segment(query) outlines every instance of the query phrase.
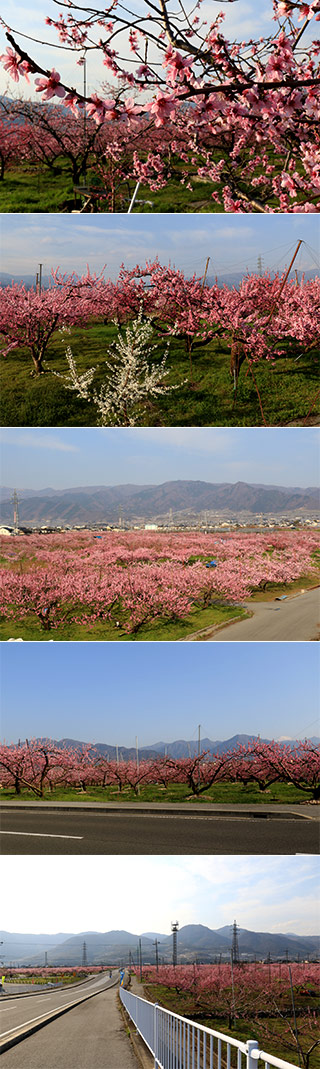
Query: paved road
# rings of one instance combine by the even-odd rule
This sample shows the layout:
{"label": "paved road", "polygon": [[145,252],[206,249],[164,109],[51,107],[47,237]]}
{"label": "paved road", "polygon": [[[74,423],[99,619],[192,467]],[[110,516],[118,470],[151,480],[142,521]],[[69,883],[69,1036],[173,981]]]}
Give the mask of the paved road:
{"label": "paved road", "polygon": [[220,641],[307,641],[319,638],[320,616],[320,608],[319,587],[302,595],[284,601],[248,602],[247,608],[253,611],[253,617],[240,621],[207,636],[203,635],[203,640]]}
{"label": "paved road", "polygon": [[89,994],[93,994],[113,985],[119,974],[114,970],[113,978],[109,979],[108,974],[90,977],[86,983],[53,990],[45,991],[41,988],[31,991],[30,986],[28,994],[17,997],[19,992],[14,993],[16,997],[12,997],[11,985],[4,985],[5,994],[1,999],[1,1039],[3,1039],[3,1034],[11,1029],[20,1027],[25,1023],[49,1012],[67,1005]]}
{"label": "paved road", "polygon": [[290,815],[280,813],[275,817],[270,818],[267,811],[253,816],[244,812],[235,817],[232,813],[203,813],[147,812],[135,813],[133,809],[122,813],[118,811],[98,812],[94,810],[87,812],[68,811],[10,810],[1,809],[1,830],[0,841],[3,854],[160,854],[164,853],[181,854],[273,853],[277,854],[314,853],[319,851],[319,825],[316,808],[310,808],[307,818],[292,810]]}
{"label": "paved road", "polygon": [[[60,1018],[47,1024],[39,1031],[23,1040],[18,1044],[2,1054],[2,1069],[61,1069],[113,1069],[138,1069],[138,1064],[123,1024],[122,1019],[117,1003],[117,989],[113,988],[74,1008]],[[19,1004],[25,1005],[26,1021],[30,1016],[30,1001],[34,1009],[34,999],[19,999]],[[5,1004],[0,1008],[3,1014],[2,1021],[10,1006]],[[79,992],[85,989],[77,988]]]}

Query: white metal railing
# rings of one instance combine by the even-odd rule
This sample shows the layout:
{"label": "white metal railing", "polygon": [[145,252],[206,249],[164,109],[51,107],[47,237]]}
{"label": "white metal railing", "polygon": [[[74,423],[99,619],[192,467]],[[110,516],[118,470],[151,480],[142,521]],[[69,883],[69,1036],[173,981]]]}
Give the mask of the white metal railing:
{"label": "white metal railing", "polygon": [[120,996],[122,1003],[154,1058],[154,1069],[256,1069],[256,1063],[261,1060],[265,1065],[265,1069],[272,1065],[276,1069],[298,1069],[294,1065],[259,1049],[259,1044],[254,1040],[242,1042],[231,1037],[186,1019],[160,1006],[135,995],[121,987]]}

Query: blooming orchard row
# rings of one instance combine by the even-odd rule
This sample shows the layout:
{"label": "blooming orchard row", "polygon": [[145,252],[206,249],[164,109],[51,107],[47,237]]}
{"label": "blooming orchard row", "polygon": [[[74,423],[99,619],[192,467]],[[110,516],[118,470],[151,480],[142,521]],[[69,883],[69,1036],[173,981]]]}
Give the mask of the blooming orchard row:
{"label": "blooming orchard row", "polygon": [[[304,4],[303,0],[270,0],[270,13],[275,25],[266,39],[231,41],[222,32],[224,14],[219,11],[209,26],[201,11],[201,0],[190,11],[178,0],[175,9],[164,0],[124,8],[116,1],[104,9],[81,6],[71,0],[57,19],[47,18],[47,23],[56,28],[62,45],[78,53],[79,63],[89,51],[96,49],[113,82],[87,98],[62,81],[56,69],[46,70],[17,42],[15,32],[7,32],[9,45],[1,60],[15,82],[36,75],[34,88],[44,102],[58,97],[75,117],[85,112],[99,127],[107,122],[115,128],[114,146],[120,129],[118,145],[112,155],[121,159],[122,174],[142,178],[152,184],[159,174],[163,185],[170,179],[172,156],[180,155],[182,181],[189,182],[191,168],[214,183],[214,200],[228,212],[318,211],[320,205],[318,41],[303,46],[303,36],[308,30],[308,37],[319,17],[319,0]],[[153,138],[154,128],[164,135],[154,147]],[[150,149],[146,148],[146,130],[151,127]],[[105,153],[104,166],[113,157]],[[129,48],[129,61],[122,58]]]}
{"label": "blooming orchard row", "polygon": [[207,751],[188,759],[175,759],[169,756],[137,760],[113,760],[91,745],[69,748],[60,747],[52,741],[28,741],[22,744],[0,747],[1,788],[14,788],[18,795],[24,788],[32,791],[39,797],[43,797],[46,790],[52,791],[57,787],[80,789],[85,792],[89,787],[117,787],[119,792],[129,787],[137,794],[140,786],[155,785],[167,788],[174,784],[184,785],[195,796],[201,795],[216,783],[256,783],[263,792],[274,782],[288,783],[318,799],[320,795],[320,749],[307,740],[296,744],[264,743],[258,739],[222,753],[211,753]]}
{"label": "blooming orchard row", "polygon": [[[320,968],[319,964],[299,963],[257,964],[237,964],[158,966],[143,966],[143,983],[152,986],[145,988],[148,997],[154,997],[166,1005],[166,993],[169,1000],[167,1004],[172,1008],[172,994],[180,1014],[198,1019],[215,1028],[220,1020],[220,1030],[237,1028],[241,1038],[242,1022],[249,1023],[250,1029],[256,1029],[261,1043],[262,1036],[267,1038],[269,1050],[275,1048],[274,1053],[279,1055],[279,1049],[298,1055],[298,1064],[308,1069],[313,1065],[312,1054],[316,1054],[318,1040],[317,998]],[[290,938],[288,939],[288,949],[291,953]],[[158,987],[159,983],[161,987],[160,999]]]}
{"label": "blooming orchard row", "polygon": [[46,289],[28,289],[21,283],[0,287],[0,337],[4,356],[17,348],[25,347],[31,355],[35,372],[41,373],[50,340],[56,331],[67,326],[88,326],[96,320],[122,325],[129,323],[141,313],[150,320],[159,338],[172,336],[184,340],[189,356],[193,342],[204,344],[212,338],[226,337],[232,344],[232,354],[238,366],[247,357],[251,363],[263,358],[272,361],[277,354],[285,354],[288,342],[304,351],[312,351],[320,340],[320,279],[296,282],[277,275],[273,278],[267,273],[261,276],[253,274],[243,279],[238,289],[234,286],[206,285],[195,276],[187,278],[182,271],[160,265],[157,260],[130,270],[122,267],[116,283],[88,271],[83,277],[62,275],[58,269],[52,272],[51,285]]}
{"label": "blooming orchard row", "polygon": [[[234,602],[245,599],[255,589],[265,589],[268,583],[285,584],[306,575],[317,575],[316,555],[319,548],[319,536],[310,532],[248,533],[219,535],[193,534],[155,534],[148,532],[102,533],[99,538],[88,532],[22,536],[8,546],[8,539],[2,539],[2,554],[3,562],[0,612],[5,619],[23,621],[26,617],[35,616],[46,631],[59,627],[66,621],[89,626],[98,621],[107,621],[120,632],[136,634],[143,625],[157,620],[176,621],[186,617],[195,606],[208,607],[217,597]],[[215,567],[206,567],[213,556]]]}

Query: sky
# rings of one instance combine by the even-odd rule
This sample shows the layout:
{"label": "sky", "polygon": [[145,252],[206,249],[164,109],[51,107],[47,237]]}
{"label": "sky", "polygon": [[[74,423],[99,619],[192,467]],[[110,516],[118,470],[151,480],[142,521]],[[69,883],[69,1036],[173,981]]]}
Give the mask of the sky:
{"label": "sky", "polygon": [[[178,919],[180,925],[201,923],[213,929],[232,924],[235,917],[239,926],[252,930],[276,933],[293,932],[302,935],[315,935],[319,930],[319,903],[318,892],[319,860],[312,856],[248,856],[238,855],[236,859],[225,856],[120,856],[60,857],[23,857],[23,868],[19,857],[6,857],[5,885],[11,892],[2,896],[2,926],[7,932],[44,933],[123,930],[136,934],[150,931],[169,934],[172,920]],[[43,888],[45,893],[35,893],[36,888]]]}
{"label": "sky", "polygon": [[201,736],[217,740],[227,739],[237,733],[256,734],[269,738],[304,737],[320,733],[319,706],[318,653],[316,645],[300,643],[298,650],[289,644],[259,644],[255,648],[245,643],[235,649],[226,642],[217,649],[205,644],[188,645],[163,643],[118,646],[95,643],[83,644],[53,643],[41,647],[41,658],[36,645],[2,644],[2,695],[1,736],[7,743],[33,737],[69,737],[84,741],[134,746],[137,735],[141,746],[181,738],[190,740],[198,737],[198,724],[201,719]]}
{"label": "sky", "polygon": [[130,221],[124,216],[101,215],[97,216],[46,215],[45,219],[36,214],[22,215],[1,215],[0,223],[1,270],[20,279],[26,275],[35,275],[41,261],[44,276],[50,275],[51,269],[59,267],[64,272],[82,274],[88,263],[91,270],[99,273],[105,268],[105,277],[117,278],[121,264],[131,267],[158,256],[160,263],[172,265],[183,270],[188,277],[195,273],[199,278],[204,273],[207,257],[210,256],[208,275],[212,277],[250,271],[256,272],[258,268],[258,256],[262,257],[262,269],[283,273],[288,266],[299,240],[303,241],[295,261],[299,276],[305,270],[319,268],[320,256],[320,219],[316,216],[301,215],[251,216],[187,215],[131,215]]}
{"label": "sky", "polygon": [[99,643],[59,643],[41,644],[41,657],[37,644],[1,644],[2,678],[1,691],[2,707],[0,737],[8,743],[35,737],[61,738],[68,737],[81,741],[134,746],[137,735],[140,747],[161,741],[171,742],[180,738],[190,740],[198,738],[198,725],[201,720],[201,736],[216,741],[225,740],[238,733],[253,734],[271,739],[285,736],[303,738],[320,734],[318,658],[317,644],[266,643],[233,645],[226,642],[217,647],[213,644],[149,643],[120,645]]}
{"label": "sky", "polygon": [[[61,80],[81,91],[83,82],[82,68],[77,65],[77,54],[71,52],[59,43],[56,32],[45,24],[46,15],[57,20],[60,6],[51,0],[35,0],[31,3],[26,0],[16,0],[13,13],[12,0],[2,0],[2,17],[14,32],[14,37],[36,62],[45,68],[55,67],[61,75]],[[221,0],[206,0],[201,6],[201,20],[207,20],[208,27],[215,16],[222,10],[225,14],[223,31],[229,40],[247,40],[251,38],[268,37],[276,32],[277,24],[272,19],[273,11],[272,0],[238,0],[229,4]],[[87,74],[89,93],[97,89],[102,81],[106,81],[106,71],[95,52],[89,52],[87,60]],[[116,47],[124,58],[126,69],[132,70],[132,57],[125,36],[117,39]],[[1,71],[0,92],[7,90],[11,95],[18,90],[13,80]],[[24,79],[20,79],[18,91],[26,97],[35,96],[32,83],[28,86]],[[129,11],[134,11],[140,15],[147,10],[143,0],[133,0],[127,7]],[[3,52],[7,46],[4,29],[0,35],[0,47]],[[314,25],[306,34],[304,38],[306,43],[315,36]],[[193,0],[188,0],[184,6],[187,12],[194,8]],[[154,50],[149,50],[149,63],[155,56]],[[171,10],[177,10],[178,3],[171,3]],[[45,47],[40,43],[44,41],[48,43]],[[34,44],[32,39],[36,39],[38,43]]]}
{"label": "sky", "polygon": [[301,487],[319,485],[319,434],[316,428],[80,428],[47,429],[39,427],[35,429],[4,428],[0,432],[1,456],[1,484],[17,489],[23,501],[23,488],[39,489],[50,486],[55,489],[89,485],[156,484],[175,479],[198,479],[211,482],[246,482]]}

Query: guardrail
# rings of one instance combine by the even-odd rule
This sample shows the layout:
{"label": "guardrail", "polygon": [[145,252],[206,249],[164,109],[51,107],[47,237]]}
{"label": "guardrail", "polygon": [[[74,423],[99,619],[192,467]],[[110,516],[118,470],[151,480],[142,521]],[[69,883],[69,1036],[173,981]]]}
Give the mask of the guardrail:
{"label": "guardrail", "polygon": [[270,1065],[277,1069],[298,1069],[294,1065],[259,1049],[259,1044],[254,1040],[242,1042],[224,1034],[193,1022],[129,992],[120,987],[120,998],[127,1012],[154,1058],[154,1069],[256,1069],[256,1063],[262,1061],[267,1069]]}

